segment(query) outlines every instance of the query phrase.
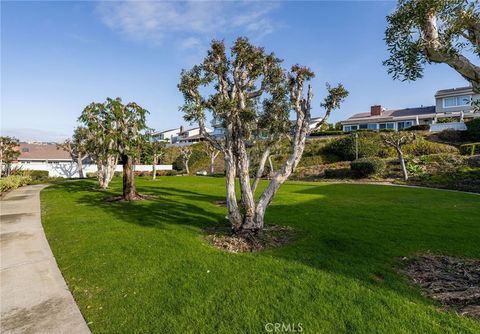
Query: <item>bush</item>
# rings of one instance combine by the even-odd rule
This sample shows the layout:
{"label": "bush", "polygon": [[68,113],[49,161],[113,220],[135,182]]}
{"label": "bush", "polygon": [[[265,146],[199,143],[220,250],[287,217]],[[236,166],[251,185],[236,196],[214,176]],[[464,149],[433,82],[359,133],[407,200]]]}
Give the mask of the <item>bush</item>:
{"label": "bush", "polygon": [[472,168],[480,168],[480,155],[476,155],[469,157],[467,160],[467,165]]}
{"label": "bush", "polygon": [[[378,156],[383,149],[382,141],[380,138],[378,133],[366,132],[357,132],[358,138],[358,158]],[[355,140],[355,134],[351,134],[349,135],[332,141],[325,146],[324,150],[325,152],[334,154],[345,160],[354,160],[356,147]]]}
{"label": "bush", "polygon": [[168,176],[175,176],[179,173],[175,170],[168,170],[165,175]]}
{"label": "bush", "polygon": [[465,132],[463,131],[459,131],[451,129],[447,129],[438,133],[437,135],[440,140],[448,142],[459,142],[463,140],[465,136]]}
{"label": "bush", "polygon": [[344,133],[343,131],[333,130],[329,130],[325,131],[315,131],[310,134],[310,136],[330,136],[339,135],[343,135]]}
{"label": "bush", "polygon": [[421,124],[423,125],[415,125],[410,127],[404,130],[409,131],[428,131],[430,129],[430,125],[426,124]]}
{"label": "bush", "polygon": [[480,141],[480,118],[475,118],[465,123],[467,128],[466,132],[469,139],[473,141]]}
{"label": "bush", "polygon": [[25,185],[30,184],[28,183],[32,181],[31,180],[30,176],[26,175],[10,175],[10,176],[0,179],[0,193],[3,193],[7,191],[12,190]]}
{"label": "bush", "polygon": [[33,170],[28,172],[29,176],[30,175],[32,181],[42,181],[47,180],[49,179],[49,175],[48,171],[36,170]]}
{"label": "bush", "polygon": [[384,171],[386,166],[385,162],[381,159],[377,158],[361,158],[351,162],[350,167],[353,172],[359,177],[366,177],[378,174]]}
{"label": "bush", "polygon": [[428,141],[422,138],[419,138],[412,143],[411,143],[404,146],[403,151],[406,154],[417,156],[427,155],[434,154],[440,154],[445,153],[458,154],[459,150],[455,147],[450,145],[444,144]]}

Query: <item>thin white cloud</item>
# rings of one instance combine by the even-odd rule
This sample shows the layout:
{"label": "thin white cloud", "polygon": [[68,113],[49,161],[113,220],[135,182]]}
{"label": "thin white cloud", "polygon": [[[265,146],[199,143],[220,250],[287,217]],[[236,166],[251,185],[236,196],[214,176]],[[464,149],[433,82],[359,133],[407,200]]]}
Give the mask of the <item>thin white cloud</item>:
{"label": "thin white cloud", "polygon": [[258,2],[230,2],[224,1],[220,2],[192,1],[181,2],[173,1],[164,2],[160,1],[129,1],[121,2],[113,1],[111,2],[100,2],[97,6],[97,11],[103,23],[111,29],[119,33],[127,39],[156,45],[173,40],[181,48],[196,48],[205,43],[205,39],[210,39],[221,34],[237,32],[241,35],[247,33],[258,39],[273,32],[278,26],[269,16],[273,9],[277,7],[277,4]]}

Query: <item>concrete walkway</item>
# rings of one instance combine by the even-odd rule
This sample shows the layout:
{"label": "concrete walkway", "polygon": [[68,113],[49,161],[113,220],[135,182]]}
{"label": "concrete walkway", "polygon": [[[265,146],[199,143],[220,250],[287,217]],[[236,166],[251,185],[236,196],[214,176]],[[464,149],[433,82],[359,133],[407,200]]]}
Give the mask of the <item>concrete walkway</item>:
{"label": "concrete walkway", "polygon": [[0,202],[0,249],[1,253],[0,272],[1,296],[0,303],[1,318],[0,327],[0,333],[53,333],[86,334],[90,332],[61,274],[46,239],[41,222],[40,200],[39,193],[46,185],[34,185],[20,188],[5,195]]}

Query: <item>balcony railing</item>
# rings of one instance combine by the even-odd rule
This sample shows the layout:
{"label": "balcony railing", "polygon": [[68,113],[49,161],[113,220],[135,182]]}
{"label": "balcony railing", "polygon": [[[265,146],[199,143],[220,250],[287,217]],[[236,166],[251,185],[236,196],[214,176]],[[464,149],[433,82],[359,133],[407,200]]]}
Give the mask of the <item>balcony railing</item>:
{"label": "balcony railing", "polygon": [[444,130],[450,129],[454,130],[463,131],[467,129],[465,123],[463,122],[450,122],[448,123],[441,123],[431,124],[430,129],[431,132],[440,132]]}

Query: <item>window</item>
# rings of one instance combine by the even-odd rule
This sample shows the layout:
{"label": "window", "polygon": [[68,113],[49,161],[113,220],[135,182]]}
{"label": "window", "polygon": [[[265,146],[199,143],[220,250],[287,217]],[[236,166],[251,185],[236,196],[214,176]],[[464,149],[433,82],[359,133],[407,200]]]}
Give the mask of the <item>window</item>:
{"label": "window", "polygon": [[444,108],[448,108],[462,106],[466,106],[470,105],[471,100],[471,96],[469,95],[465,95],[461,96],[449,97],[443,98],[443,106]]}
{"label": "window", "polygon": [[349,132],[354,131],[358,129],[358,126],[356,125],[348,125],[344,127],[344,131],[347,132]]}
{"label": "window", "polygon": [[371,130],[376,130],[377,128],[377,124],[375,123],[371,123],[367,125],[367,128]]}
{"label": "window", "polygon": [[413,123],[412,121],[401,121],[403,122],[398,122],[397,125],[397,129],[400,130],[411,127]]}
{"label": "window", "polygon": [[368,124],[360,124],[359,127],[359,129],[367,129],[368,128]]}
{"label": "window", "polygon": [[391,123],[380,123],[379,125],[379,129],[394,129],[394,123],[389,122]]}
{"label": "window", "polygon": [[29,148],[25,147],[23,147],[22,150],[22,152],[29,152]]}

